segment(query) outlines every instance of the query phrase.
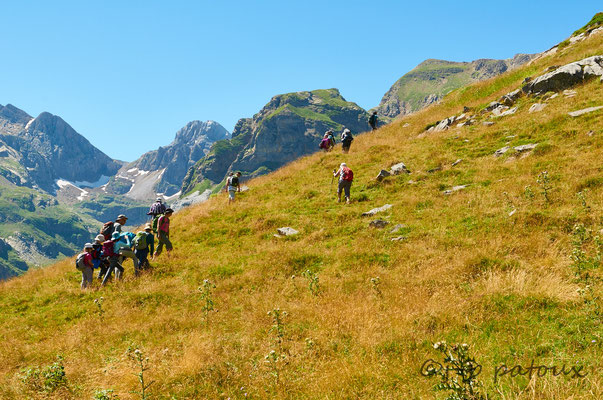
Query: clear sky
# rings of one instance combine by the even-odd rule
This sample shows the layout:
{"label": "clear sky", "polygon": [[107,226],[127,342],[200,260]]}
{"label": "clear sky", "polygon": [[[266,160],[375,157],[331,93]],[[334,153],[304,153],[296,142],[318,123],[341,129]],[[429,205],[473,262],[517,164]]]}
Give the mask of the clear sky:
{"label": "clear sky", "polygon": [[517,53],[532,53],[544,51],[566,38],[603,8],[601,1],[436,1],[331,1],[327,0],[233,1],[127,1],[61,1],[0,0],[0,105],[10,103],[34,116],[44,111],[59,115],[96,146],[113,158],[132,161],[145,152],[170,143],[177,130],[192,120],[216,120],[231,132],[238,118],[250,117],[261,109],[274,95],[294,91],[337,87],[345,98],[367,109],[377,105],[383,95],[398,78],[428,57],[464,62],[480,58],[508,58]]}

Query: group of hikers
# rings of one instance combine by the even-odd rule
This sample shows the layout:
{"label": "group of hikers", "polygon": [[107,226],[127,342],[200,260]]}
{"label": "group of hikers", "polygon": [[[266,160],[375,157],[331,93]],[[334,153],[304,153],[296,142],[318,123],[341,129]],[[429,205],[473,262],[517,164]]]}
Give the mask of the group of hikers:
{"label": "group of hikers", "polygon": [[[95,269],[99,269],[98,277],[103,287],[110,279],[114,272],[116,280],[121,280],[124,272],[123,262],[127,258],[132,259],[135,277],[140,275],[141,271],[150,268],[149,255],[154,259],[161,254],[164,246],[169,255],[173,248],[172,244],[169,238],[169,223],[174,210],[166,207],[161,198],[157,198],[156,202],[152,204],[148,213],[152,221],[148,223],[137,234],[123,230],[128,218],[121,213],[114,221],[110,221],[104,224],[101,230],[92,243],[86,243],[83,252],[76,257],[76,268],[82,272],[81,288],[85,289],[91,286],[93,282]],[[344,195],[346,204],[350,204],[350,192],[353,179],[353,173],[346,163],[341,163],[339,169],[333,171],[333,178],[338,177],[338,201],[342,202],[342,194]],[[234,202],[236,193],[241,191],[240,179],[241,172],[230,172],[226,180],[224,191],[228,193],[228,204]],[[319,147],[328,153],[337,144],[332,130],[328,130],[324,135]],[[342,152],[347,154],[354,139],[350,130],[345,128],[341,134]],[[373,112],[368,121],[373,132],[377,129],[377,113]],[[158,243],[155,249],[155,235]]]}
{"label": "group of hikers", "polygon": [[[149,257],[153,260],[161,254],[164,247],[169,255],[173,248],[170,238],[170,218],[174,211],[166,206],[161,198],[157,198],[149,209],[150,222],[145,225],[143,229],[135,234],[131,232],[127,232],[124,228],[128,218],[121,213],[114,221],[106,222],[92,243],[86,243],[82,252],[76,258],[76,269],[82,272],[81,289],[90,288],[94,278],[94,270],[99,269],[98,277],[103,287],[110,279],[114,272],[116,280],[121,280],[124,272],[123,262],[127,258],[131,259],[133,263],[135,276],[140,275],[141,271],[150,268]],[[157,237],[157,246],[155,246],[155,237]]]}
{"label": "group of hikers", "polygon": [[[335,147],[336,141],[332,130],[329,130],[324,134],[323,138],[319,144],[319,148],[325,151],[325,152],[329,152]],[[352,142],[354,139],[352,134],[350,130],[345,127],[341,135],[342,149],[343,153],[346,154],[348,153]],[[378,117],[376,111],[371,114],[368,120],[369,125],[373,132],[377,129],[378,123]]]}

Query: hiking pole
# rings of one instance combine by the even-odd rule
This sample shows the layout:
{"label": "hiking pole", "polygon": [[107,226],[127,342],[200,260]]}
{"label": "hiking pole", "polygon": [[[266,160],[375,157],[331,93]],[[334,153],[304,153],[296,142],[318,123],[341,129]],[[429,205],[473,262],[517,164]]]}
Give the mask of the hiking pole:
{"label": "hiking pole", "polygon": [[334,181],[334,175],[336,171],[335,168],[332,173],[331,185],[330,186],[332,190],[333,179]]}

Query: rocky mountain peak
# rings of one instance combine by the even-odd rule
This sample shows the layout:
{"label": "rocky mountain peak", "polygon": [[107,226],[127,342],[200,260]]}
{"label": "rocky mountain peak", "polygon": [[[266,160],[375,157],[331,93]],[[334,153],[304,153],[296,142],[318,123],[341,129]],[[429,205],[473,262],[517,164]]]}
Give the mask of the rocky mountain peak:
{"label": "rocky mountain peak", "polygon": [[8,104],[5,106],[0,105],[0,118],[4,119],[11,123],[15,123],[26,124],[33,118],[24,111],[19,109],[11,104]]}

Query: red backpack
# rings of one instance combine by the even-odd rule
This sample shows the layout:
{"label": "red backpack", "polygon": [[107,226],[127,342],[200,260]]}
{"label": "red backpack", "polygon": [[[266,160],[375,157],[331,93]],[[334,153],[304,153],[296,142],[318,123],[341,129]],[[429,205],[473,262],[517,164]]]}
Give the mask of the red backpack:
{"label": "red backpack", "polygon": [[344,167],[342,170],[342,180],[349,181],[353,181],[353,172],[350,168]]}
{"label": "red backpack", "polygon": [[104,224],[100,231],[100,235],[101,234],[104,236],[105,240],[110,240],[111,236],[114,231],[114,223],[113,221],[109,221]]}
{"label": "red backpack", "polygon": [[112,240],[108,240],[103,243],[103,255],[107,257],[115,256],[119,255],[114,252],[114,241]]}
{"label": "red backpack", "polygon": [[328,149],[330,145],[330,140],[327,138],[323,138],[320,143],[319,148],[324,149]]}

